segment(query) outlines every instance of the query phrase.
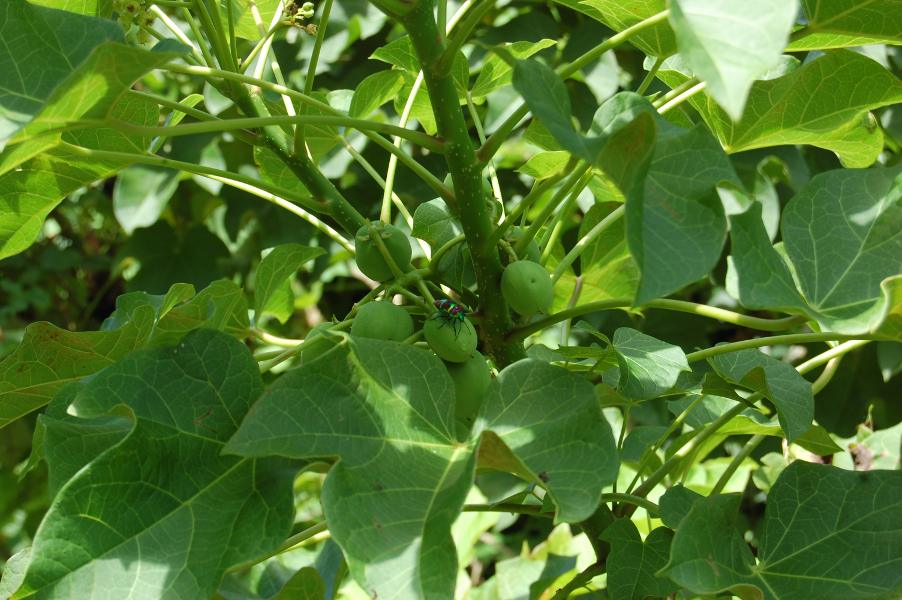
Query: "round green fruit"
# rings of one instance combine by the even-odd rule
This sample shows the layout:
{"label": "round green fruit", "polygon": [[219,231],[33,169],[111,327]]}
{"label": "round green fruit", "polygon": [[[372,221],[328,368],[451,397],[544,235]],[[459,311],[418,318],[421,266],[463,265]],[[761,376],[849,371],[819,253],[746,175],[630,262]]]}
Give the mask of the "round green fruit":
{"label": "round green fruit", "polygon": [[553,286],[550,276],[542,265],[528,260],[519,260],[508,265],[502,273],[501,287],[504,298],[513,310],[522,315],[527,316],[548,310],[553,302]]}
{"label": "round green fruit", "polygon": [[450,362],[465,362],[473,356],[477,345],[477,335],[474,327],[468,318],[461,321],[445,316],[439,316],[425,320],[423,328],[424,336],[431,349],[441,358]]}
{"label": "round green fruit", "polygon": [[370,227],[381,238],[394,262],[404,272],[410,270],[410,263],[412,252],[408,236],[402,231],[396,227],[379,222],[374,222],[363,226],[357,231],[355,239],[356,255],[356,263],[361,272],[372,279],[381,282],[387,281],[393,278],[394,274],[374,240],[370,236]]}
{"label": "round green fruit", "polygon": [[[534,238],[528,244],[525,250],[522,254],[522,258],[537,263],[540,261],[541,253],[540,249]],[[527,231],[526,229],[518,226],[512,226],[503,237],[513,246],[515,246]]]}
{"label": "round green fruit", "polygon": [[456,412],[456,418],[468,424],[472,424],[481,406],[485,392],[491,382],[491,373],[485,357],[476,350],[470,359],[460,363],[446,362],[445,365],[455,384]]}
{"label": "round green fruit", "polygon": [[403,341],[412,335],[414,331],[413,321],[408,312],[401,307],[386,301],[378,301],[365,304],[357,311],[352,324],[350,332],[352,336],[394,341]]}
{"label": "round green fruit", "polygon": [[[335,325],[330,322],[318,324],[310,330],[305,339],[304,345],[301,350],[301,355],[302,363],[309,363],[322,355],[337,345],[340,340],[340,336],[328,334],[329,330]],[[314,340],[321,337],[324,339],[317,341]]]}

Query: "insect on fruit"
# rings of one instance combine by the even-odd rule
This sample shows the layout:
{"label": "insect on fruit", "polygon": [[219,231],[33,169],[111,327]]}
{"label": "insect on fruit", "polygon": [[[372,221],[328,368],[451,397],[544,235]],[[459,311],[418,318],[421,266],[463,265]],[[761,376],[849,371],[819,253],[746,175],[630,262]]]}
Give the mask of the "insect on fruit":
{"label": "insect on fruit", "polygon": [[437,318],[442,320],[441,326],[450,323],[455,333],[455,337],[459,335],[461,327],[468,313],[463,306],[449,299],[445,299],[434,300],[434,305],[437,311],[431,318]]}

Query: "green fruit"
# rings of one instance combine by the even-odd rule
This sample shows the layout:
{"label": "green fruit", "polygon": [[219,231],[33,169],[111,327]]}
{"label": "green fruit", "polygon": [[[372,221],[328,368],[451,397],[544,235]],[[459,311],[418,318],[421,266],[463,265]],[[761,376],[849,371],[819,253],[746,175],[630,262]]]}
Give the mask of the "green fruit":
{"label": "green fruit", "polygon": [[359,309],[354,318],[350,332],[352,336],[394,341],[403,341],[412,335],[414,330],[413,320],[406,310],[388,301],[380,301],[366,303]]}
{"label": "green fruit", "polygon": [[477,335],[474,327],[468,319],[461,321],[454,319],[439,316],[425,320],[423,328],[424,336],[431,349],[442,359],[452,362],[465,362],[472,356],[476,349],[477,343]]}
{"label": "green fruit", "polygon": [[[335,323],[327,322],[325,323],[320,323],[310,330],[305,339],[304,345],[301,351],[302,364],[311,362],[336,346],[340,340],[339,336],[328,333]],[[314,341],[322,336],[322,340]]]}
{"label": "green fruit", "polygon": [[535,262],[524,260],[519,260],[508,265],[502,273],[501,287],[504,298],[513,310],[524,316],[528,316],[538,312],[543,312],[550,308],[553,301],[553,286],[550,276],[543,266]]}
{"label": "green fruit", "polygon": [[[541,253],[540,249],[534,238],[528,244],[525,250],[522,254],[522,258],[537,263],[540,261]],[[503,237],[513,246],[516,246],[517,242],[524,236],[527,230],[524,228],[517,226],[512,226]]]}
{"label": "green fruit", "polygon": [[388,251],[397,266],[404,272],[410,270],[410,261],[412,254],[410,243],[407,235],[396,227],[379,222],[373,222],[368,225],[362,226],[357,232],[355,240],[356,252],[356,263],[361,272],[372,279],[381,282],[387,281],[393,278],[394,274],[374,241],[370,236],[370,225],[374,229],[375,233],[380,236]]}
{"label": "green fruit", "polygon": [[461,363],[446,362],[445,365],[455,384],[456,412],[456,418],[469,424],[473,422],[481,406],[485,392],[491,382],[491,372],[484,356],[476,350],[472,357]]}

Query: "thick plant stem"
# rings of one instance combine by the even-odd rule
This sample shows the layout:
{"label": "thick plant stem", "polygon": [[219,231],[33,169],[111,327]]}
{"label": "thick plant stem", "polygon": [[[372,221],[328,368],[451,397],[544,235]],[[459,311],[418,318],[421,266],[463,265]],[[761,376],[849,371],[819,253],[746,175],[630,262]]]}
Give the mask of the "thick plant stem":
{"label": "thick plant stem", "polygon": [[454,210],[458,213],[473,260],[476,278],[479,287],[482,337],[486,349],[498,366],[502,367],[525,356],[522,343],[505,337],[513,325],[500,289],[501,264],[499,254],[492,243],[493,224],[482,186],[481,165],[476,156],[473,142],[469,134],[451,73],[441,73],[437,66],[447,45],[438,30],[434,15],[432,2],[421,0],[402,19],[423,70],[424,79],[432,104],[438,132],[446,144],[445,158],[454,184],[455,194]]}

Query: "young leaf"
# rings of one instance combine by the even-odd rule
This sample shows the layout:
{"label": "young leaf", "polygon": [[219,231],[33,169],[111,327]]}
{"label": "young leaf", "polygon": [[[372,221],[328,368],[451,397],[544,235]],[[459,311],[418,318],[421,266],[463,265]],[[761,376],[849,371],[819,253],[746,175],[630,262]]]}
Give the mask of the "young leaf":
{"label": "young leaf", "polygon": [[880,285],[884,279],[899,274],[902,249],[902,167],[865,170],[832,171],[815,176],[803,190],[787,204],[782,221],[782,234],[787,254],[794,265],[801,290],[822,326],[829,330],[853,333],[867,332],[879,324],[887,308]]}
{"label": "young leaf", "polygon": [[858,0],[801,0],[808,23],[794,35],[794,39],[789,48],[793,50],[805,50],[860,46],[883,43],[892,44],[902,43],[902,3],[898,0],[876,0],[869,2]]}
{"label": "young leaf", "polygon": [[626,397],[641,400],[649,400],[659,396],[674,386],[680,373],[691,371],[682,349],[630,328],[622,327],[614,332],[613,347],[617,354],[620,370],[618,389]]}
{"label": "young leaf", "polygon": [[[276,460],[254,460],[220,456],[224,445],[262,389],[258,368],[248,349],[240,342],[220,332],[201,330],[190,334],[176,347],[137,351],[80,386],[72,406],[80,416],[102,415],[124,404],[135,422],[130,433],[79,471],[57,494],[34,539],[32,559],[16,598],[71,598],[90,588],[98,598],[210,597],[226,568],[272,550],[285,538],[292,524],[292,472]],[[123,498],[129,498],[127,509],[121,503]]]}
{"label": "young leaf", "polygon": [[777,409],[780,425],[791,443],[808,431],[811,427],[814,411],[814,402],[810,383],[801,376],[790,364],[780,361],[753,349],[749,349],[710,357],[709,362],[718,374],[728,381],[760,393],[773,402]]}
{"label": "young leaf", "polygon": [[403,36],[377,49],[369,58],[381,61],[403,69],[413,74],[417,74],[421,68],[415,54],[409,36]]}
{"label": "young leaf", "polygon": [[387,70],[375,73],[364,79],[356,88],[350,104],[349,115],[354,118],[366,118],[374,111],[385,103],[395,99],[404,85],[404,78],[402,72],[395,70]]}
{"label": "young leaf", "polygon": [[274,295],[304,263],[325,253],[322,248],[309,247],[298,244],[285,244],[273,248],[261,261],[257,268],[255,278],[255,313],[258,320],[265,314]]}
{"label": "young leaf", "polygon": [[681,55],[693,73],[707,84],[707,91],[735,122],[741,118],[749,90],[753,82],[778,65],[798,11],[796,0],[761,0],[751,3],[744,0],[723,0],[713,3],[707,0],[672,0],[670,4],[670,19]]}
{"label": "young leaf", "polygon": [[902,525],[902,476],[895,471],[852,472],[829,466],[796,461],[784,470],[769,493],[757,565],[737,526],[739,496],[721,495],[698,499],[681,522],[672,543],[668,575],[682,586],[700,595],[731,591],[744,597],[757,597],[769,600],[837,597],[862,599],[895,597],[902,589],[902,538],[897,534]]}
{"label": "young leaf", "polygon": [[674,534],[670,529],[659,527],[650,532],[643,542],[635,525],[628,519],[619,519],[603,531],[601,538],[611,544],[611,550],[607,560],[608,573],[607,590],[612,600],[643,600],[649,597],[662,598],[677,591],[677,585],[665,577],[659,577],[655,574],[667,564],[671,544]]}
{"label": "young leaf", "polygon": [[[545,486],[558,509],[556,520],[571,522],[587,519],[598,506],[602,488],[615,480],[619,466],[616,447],[610,427],[598,406],[592,386],[585,379],[560,368],[530,358],[510,365],[499,374],[497,381],[488,391],[476,426],[477,433],[491,431],[491,437],[500,439],[533,479]],[[484,433],[480,453],[492,445]]]}
{"label": "young leaf", "polygon": [[[474,99],[482,98],[494,91],[510,83],[513,67],[496,52],[492,52],[480,69],[476,80],[470,93]],[[520,41],[502,46],[503,50],[512,57],[519,60],[527,58],[545,49],[556,45],[556,41],[549,39],[543,39],[536,42]]]}

